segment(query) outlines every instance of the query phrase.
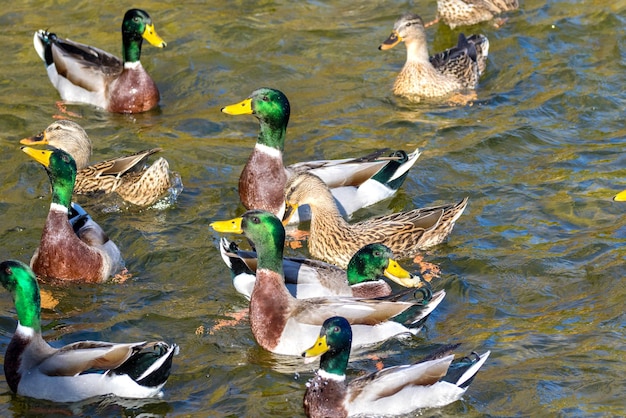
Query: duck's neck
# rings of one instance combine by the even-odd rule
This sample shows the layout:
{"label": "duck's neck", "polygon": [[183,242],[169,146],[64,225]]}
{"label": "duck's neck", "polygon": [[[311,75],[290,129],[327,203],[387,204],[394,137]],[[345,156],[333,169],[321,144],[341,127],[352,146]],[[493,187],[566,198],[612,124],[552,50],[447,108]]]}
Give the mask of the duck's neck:
{"label": "duck's neck", "polygon": [[320,368],[317,374],[324,378],[341,381],[345,379],[345,373],[347,368],[350,351],[350,343],[346,348],[336,351],[332,350],[322,355],[320,362]]}
{"label": "duck's neck", "polygon": [[18,283],[14,291],[14,298],[16,310],[18,318],[18,327],[16,333],[18,332],[22,335],[27,336],[31,336],[35,333],[41,333],[40,316],[40,293],[36,281],[24,282]]}
{"label": "duck's neck", "polygon": [[268,270],[280,275],[282,277],[284,276],[283,269],[283,253],[285,236],[283,231],[283,234],[278,233],[274,234],[268,234],[264,243],[257,246],[257,255],[258,259],[257,264],[257,270],[263,269]]}
{"label": "duck's neck", "polygon": [[407,51],[407,63],[424,64],[430,64],[429,56],[427,46],[425,42],[405,42]]}
{"label": "duck's neck", "polygon": [[263,145],[277,150],[282,153],[284,150],[284,145],[286,133],[286,125],[276,124],[272,124],[266,121],[260,121],[260,129],[257,141],[257,144]]}
{"label": "duck's neck", "polygon": [[332,193],[327,189],[317,191],[315,201],[308,204],[311,208],[311,224],[310,231],[313,236],[316,232],[316,230],[326,230],[329,228],[334,231],[349,229],[349,225],[342,216],[338,209]]}
{"label": "duck's neck", "polygon": [[63,206],[68,210],[69,210],[71,202],[76,174],[75,170],[71,173],[65,173],[62,175],[55,175],[48,171],[49,178],[51,183],[52,193],[52,203]]}
{"label": "duck's neck", "polygon": [[123,56],[124,64],[129,63],[135,63],[140,61],[141,50],[142,46],[143,38],[139,35],[132,33],[123,33]]}

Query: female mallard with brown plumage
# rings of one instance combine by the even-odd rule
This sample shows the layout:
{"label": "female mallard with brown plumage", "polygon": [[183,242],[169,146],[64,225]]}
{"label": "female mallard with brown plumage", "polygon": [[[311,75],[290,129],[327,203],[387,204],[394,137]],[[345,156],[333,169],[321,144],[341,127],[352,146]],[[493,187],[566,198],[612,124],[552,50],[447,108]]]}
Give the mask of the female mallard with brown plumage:
{"label": "female mallard with brown plumage", "polygon": [[160,96],[157,86],[140,62],[141,49],[143,38],[159,49],[167,45],[156,33],[150,16],[144,10],[132,9],[126,12],[122,25],[122,42],[123,60],[109,53],[97,48],[57,37],[54,33],[43,30],[36,31],[33,40],[34,46],[39,56],[45,63],[50,80],[65,101],[91,104],[111,112],[122,113],[134,113],[147,111],[157,106]]}
{"label": "female mallard with brown plumage", "polygon": [[[488,21],[493,19],[500,14],[507,11],[516,10],[519,6],[518,0],[437,0],[437,17],[434,21],[427,23],[427,27],[441,20],[452,29],[458,26],[477,24],[484,21]],[[496,26],[500,25],[504,22],[496,22]]]}
{"label": "female mallard with brown plumage", "polygon": [[368,219],[351,225],[341,216],[327,187],[319,178],[309,173],[301,173],[289,180],[285,189],[285,199],[288,206],[293,209],[302,204],[308,204],[311,209],[310,235],[308,241],[308,249],[312,256],[345,268],[353,255],[363,246],[371,242],[381,243],[389,247],[398,258],[411,257],[417,255],[421,249],[439,244],[449,235],[456,221],[461,215],[467,204],[468,197],[458,203],[411,210]]}
{"label": "female mallard with brown plumage", "polygon": [[254,243],[258,256],[258,266],[256,272],[256,280],[251,296],[249,310],[250,324],[254,338],[261,347],[274,353],[289,355],[300,355],[315,339],[324,320],[332,316],[339,315],[343,316],[352,324],[354,331],[353,348],[376,343],[398,335],[416,334],[427,317],[444,298],[446,292],[442,290],[433,294],[425,291],[422,300],[400,301],[372,299],[359,299],[343,297],[296,299],[287,291],[283,270],[283,256],[285,236],[285,230],[280,220],[274,215],[265,211],[254,210],[244,213],[242,217],[224,221],[213,222],[210,226],[219,232],[243,233]]}
{"label": "female mallard with brown plumage", "polygon": [[417,101],[423,98],[431,99],[443,97],[477,88],[479,78],[485,70],[489,44],[487,38],[482,35],[474,35],[467,37],[460,33],[458,43],[455,47],[429,57],[426,34],[421,17],[415,14],[406,13],[396,21],[391,35],[380,45],[379,49],[384,50],[392,48],[404,40],[407,51],[407,59],[394,84],[393,89],[393,94]]}
{"label": "female mallard with brown plumage", "polygon": [[128,343],[116,343],[97,341],[80,341],[57,349],[49,345],[43,338],[41,332],[40,301],[40,290],[35,276],[30,268],[20,261],[10,260],[0,263],[0,282],[11,294],[14,301],[18,319],[17,328],[8,346],[4,360],[4,371],[7,383],[11,390],[19,395],[59,402],[74,402],[99,396],[114,395],[124,398],[145,398],[159,395],[170,374],[173,356],[178,352],[178,346],[161,341]]}
{"label": "female mallard with brown plumage", "polygon": [[[301,162],[285,167],[283,163],[283,153],[287,127],[290,115],[290,105],[286,96],[279,90],[268,88],[262,88],[255,91],[246,99],[239,103],[223,107],[222,112],[233,115],[252,114],[259,120],[260,128],[256,145],[239,177],[239,193],[241,202],[246,209],[256,209],[267,210],[281,218],[284,211],[284,186],[288,178],[299,172],[310,171],[319,176],[331,189],[344,215],[348,216],[357,210],[375,203],[393,195],[403,183],[409,169],[413,166],[420,154],[418,150],[410,154],[400,150],[390,154],[384,149],[362,157],[339,160],[325,160]],[[301,207],[299,213],[295,213],[290,222],[294,223],[308,219],[311,215]]]}
{"label": "female mallard with brown plumage", "polygon": [[146,166],[147,159],[152,155],[159,152],[162,148],[154,148],[141,151],[131,155],[106,160],[92,165],[88,165],[92,150],[92,142],[83,128],[76,123],[68,120],[60,120],[52,123],[42,133],[30,138],[24,138],[20,142],[25,145],[40,145],[47,144],[53,147],[63,150],[71,155],[75,161],[78,170],[74,187],[74,194],[85,194],[116,193],[125,200],[139,206],[148,206],[154,204],[172,186],[171,175],[168,162],[163,158],[159,158],[150,166]]}
{"label": "female mallard with brown plumage", "polygon": [[76,174],[76,166],[72,157],[61,149],[47,150],[39,150],[23,146],[22,151],[46,167],[52,188],[52,200],[39,245],[32,258],[30,264],[35,274],[42,279],[65,281],[101,282],[116,274],[124,265],[119,249],[92,218],[77,205],[72,205],[72,209],[80,211],[78,215],[68,219],[71,207],[72,192]]}

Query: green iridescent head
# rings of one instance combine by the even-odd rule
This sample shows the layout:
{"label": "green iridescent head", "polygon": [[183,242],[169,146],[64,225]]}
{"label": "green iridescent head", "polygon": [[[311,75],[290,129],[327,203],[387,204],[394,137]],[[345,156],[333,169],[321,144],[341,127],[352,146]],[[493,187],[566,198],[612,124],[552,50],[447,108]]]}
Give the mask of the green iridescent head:
{"label": "green iridescent head", "polygon": [[303,357],[315,357],[321,355],[320,365],[320,369],[326,372],[340,376],[345,375],[351,348],[352,338],[352,330],[348,321],[342,317],[337,316],[326,319],[323,324],[319,336],[314,345],[302,354]]}
{"label": "green iridescent head", "polygon": [[151,19],[147,12],[139,9],[132,9],[127,11],[124,17],[122,25],[123,50],[124,62],[136,62],[140,60],[141,48],[143,39],[145,39],[151,44],[159,48],[163,48],[167,45],[160,36],[156,33]]}
{"label": "green iridescent head", "polygon": [[268,269],[281,274],[283,273],[283,254],[285,238],[285,230],[283,225],[277,217],[269,212],[258,210],[252,210],[244,213],[242,217],[236,218],[230,220],[214,222],[209,225],[218,232],[242,233],[253,242],[257,252],[258,260],[258,265],[257,269]]}
{"label": "green iridescent head", "polygon": [[38,284],[35,276],[31,269],[25,264],[19,261],[14,260],[11,260],[0,263],[0,282],[12,295],[15,305],[18,318],[21,325],[32,328],[36,331],[40,331],[40,293]]}
{"label": "green iridescent head", "polygon": [[290,115],[290,105],[286,96],[279,90],[268,88],[261,88],[256,90],[246,99],[238,103],[222,108],[222,112],[232,115],[253,114],[259,120],[260,126],[260,132],[258,138],[258,143],[283,151],[286,131]]}
{"label": "green iridescent head", "polygon": [[72,197],[73,190],[77,172],[75,160],[68,153],[60,149],[46,150],[35,149],[30,147],[22,147],[23,152],[42,164],[46,169],[52,186],[53,202],[64,206],[69,209]]}

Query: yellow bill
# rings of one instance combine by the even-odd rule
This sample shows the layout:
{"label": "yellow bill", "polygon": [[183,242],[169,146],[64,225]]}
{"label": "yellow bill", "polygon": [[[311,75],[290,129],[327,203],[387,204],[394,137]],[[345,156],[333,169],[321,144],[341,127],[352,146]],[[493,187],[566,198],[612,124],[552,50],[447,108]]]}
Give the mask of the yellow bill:
{"label": "yellow bill", "polygon": [[242,222],[242,217],[237,217],[239,218],[234,218],[230,220],[212,222],[210,225],[214,230],[218,232],[229,233],[236,233],[240,234],[244,232],[243,231],[241,226]]}
{"label": "yellow bill", "polygon": [[302,353],[302,357],[316,357],[321,355],[327,352],[330,348],[327,344],[327,339],[326,335],[322,336],[319,336],[313,346]]}
{"label": "yellow bill", "polygon": [[384,273],[385,277],[386,277],[402,286],[410,288],[417,287],[421,286],[422,282],[418,276],[413,276],[406,270],[400,266],[398,262],[390,258],[388,267],[385,269]]}
{"label": "yellow bill", "polygon": [[41,150],[28,147],[21,147],[22,151],[38,162],[42,164],[47,167],[51,166],[50,165],[50,158],[53,152],[54,151],[48,150]]}
{"label": "yellow bill", "polygon": [[252,101],[251,97],[244,100],[238,103],[226,106],[221,109],[222,112],[231,115],[253,114],[253,111],[251,105]]}
{"label": "yellow bill", "polygon": [[613,200],[616,201],[626,201],[626,190],[623,191],[614,196]]}
{"label": "yellow bill", "polygon": [[291,218],[296,211],[297,211],[298,205],[287,202],[286,201],[285,208],[285,212],[283,216],[282,223],[285,227],[288,224]]}
{"label": "yellow bill", "polygon": [[145,39],[152,45],[159,48],[164,48],[167,44],[163,40],[156,32],[153,24],[148,24],[142,35],[144,39]]}
{"label": "yellow bill", "polygon": [[390,35],[379,47],[380,50],[387,50],[392,48],[402,41],[403,40],[396,31],[393,31]]}

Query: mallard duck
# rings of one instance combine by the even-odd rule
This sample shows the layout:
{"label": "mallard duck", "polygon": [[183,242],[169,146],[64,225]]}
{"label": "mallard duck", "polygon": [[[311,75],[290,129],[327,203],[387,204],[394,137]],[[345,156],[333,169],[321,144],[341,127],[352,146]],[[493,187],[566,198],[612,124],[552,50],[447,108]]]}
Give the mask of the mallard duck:
{"label": "mallard duck", "polygon": [[31,267],[39,278],[66,281],[100,282],[109,278],[123,268],[123,261],[118,247],[108,237],[97,223],[78,205],[74,205],[74,209],[80,211],[79,216],[73,217],[73,225],[68,218],[74,181],[76,174],[76,166],[72,157],[61,149],[47,150],[39,150],[28,147],[22,147],[22,151],[46,167],[52,188],[52,201],[39,245],[30,262]]}
{"label": "mallard duck", "polygon": [[67,120],[60,120],[52,123],[41,133],[30,138],[24,138],[20,142],[25,145],[39,145],[46,144],[65,151],[74,158],[78,170],[74,187],[74,194],[83,194],[116,193],[125,200],[139,206],[148,206],[154,204],[172,185],[170,178],[169,163],[163,158],[159,158],[150,166],[146,166],[146,160],[152,155],[162,150],[161,148],[154,148],[141,151],[131,155],[106,160],[92,165],[88,165],[92,150],[92,143],[84,129],[77,123]]}
{"label": "mallard duck", "polygon": [[396,21],[391,35],[378,48],[382,50],[388,50],[404,40],[407,51],[406,62],[396,79],[393,88],[394,94],[418,101],[422,98],[439,98],[477,88],[479,78],[485,70],[489,44],[487,38],[482,35],[474,35],[467,37],[460,33],[457,45],[445,51],[429,57],[426,34],[422,20],[419,15],[406,13]]}
{"label": "mallard duck", "polygon": [[[353,224],[346,222],[339,212],[328,188],[317,176],[309,173],[301,173],[288,180],[285,190],[285,199],[290,211],[295,210],[300,204],[308,204],[311,210],[310,236],[308,240],[308,248],[311,256],[334,264],[342,268],[346,268],[350,259],[362,246],[373,242],[382,243],[391,249],[399,258],[415,256],[421,249],[439,244],[449,235],[456,221],[460,217],[468,202],[468,197],[458,203],[411,210],[372,218]],[[288,210],[286,217],[290,216]]]}
{"label": "mallard duck", "polygon": [[[299,299],[303,299],[315,297],[342,296],[365,298],[374,298],[387,296],[392,293],[392,287],[381,277],[385,277],[403,286],[412,288],[421,286],[425,283],[417,276],[412,275],[398,264],[393,258],[393,254],[389,248],[381,244],[368,244],[357,251],[350,261],[346,270],[341,269],[331,264],[312,259],[289,257],[283,258],[283,269],[286,285],[291,295]],[[234,288],[249,300],[256,280],[257,257],[255,252],[239,250],[235,242],[229,242],[226,238],[222,238],[220,248],[221,257],[232,272]]]}
{"label": "mallard duck", "polygon": [[12,391],[23,396],[60,402],[74,402],[97,396],[110,394],[127,398],[145,398],[159,395],[169,376],[173,357],[178,350],[178,345],[161,342],[114,343],[95,341],[82,341],[67,345],[59,349],[51,347],[42,337],[40,320],[40,291],[35,275],[29,267],[20,261],[10,260],[0,263],[0,282],[12,294],[18,318],[17,328],[8,346],[4,360],[4,370],[7,383]]}
{"label": "mallard duck", "polygon": [[160,98],[158,88],[140,62],[141,49],[143,38],[160,49],[167,45],[156,32],[150,16],[144,10],[132,9],[126,12],[122,25],[122,41],[123,61],[111,54],[97,48],[60,38],[56,34],[43,30],[36,31],[32,42],[38,54],[45,63],[50,80],[64,101],[92,104],[111,112],[122,113],[134,113],[147,111],[157,106]]}
{"label": "mallard duck", "polygon": [[372,299],[359,299],[343,297],[300,299],[294,298],[286,288],[283,270],[283,254],[285,235],[285,230],[280,220],[274,215],[265,211],[254,210],[244,213],[242,217],[220,222],[214,222],[210,225],[218,232],[242,233],[255,244],[258,256],[258,264],[256,272],[256,281],[250,300],[249,313],[250,323],[253,335],[259,345],[270,352],[287,355],[300,355],[315,339],[324,320],[332,316],[338,315],[346,317],[353,326],[354,335],[353,348],[375,343],[399,335],[416,334],[426,318],[443,299],[446,293],[442,290],[436,293],[424,292],[424,299],[415,301],[395,301]]}
{"label": "mallard duck", "polygon": [[[232,115],[253,114],[259,121],[260,127],[257,143],[240,176],[239,183],[239,193],[242,204],[247,209],[256,209],[267,210],[281,217],[284,210],[283,191],[286,180],[298,172],[311,171],[324,180],[330,187],[344,215],[348,216],[357,210],[375,203],[393,195],[403,183],[409,169],[413,166],[420,154],[418,150],[410,154],[400,150],[387,155],[388,150],[384,149],[362,157],[339,160],[326,160],[302,162],[285,167],[283,163],[283,153],[287,126],[290,114],[290,105],[286,96],[278,89],[262,88],[255,91],[246,99],[239,103],[222,108],[222,112]],[[290,221],[294,223],[305,220],[311,216],[302,208]]]}
{"label": "mallard duck", "polygon": [[460,399],[490,354],[489,350],[481,355],[474,353],[455,361],[452,352],[459,344],[446,346],[419,363],[390,367],[346,382],[346,372],[351,348],[352,330],[348,321],[341,317],[333,317],[325,320],[315,344],[301,355],[310,359],[321,355],[320,367],[315,376],[308,382],[303,401],[303,406],[308,417],[315,418],[381,415],[389,416],[409,413],[419,408],[441,407]]}
{"label": "mallard duck", "polygon": [[614,196],[613,200],[616,201],[626,201],[626,190],[623,191]]}
{"label": "mallard duck", "polygon": [[507,11],[516,10],[519,6],[518,0],[437,0],[437,18],[433,21],[428,23],[427,26],[434,24],[441,20],[452,29],[464,25],[473,25],[485,21],[492,20],[498,15]]}

